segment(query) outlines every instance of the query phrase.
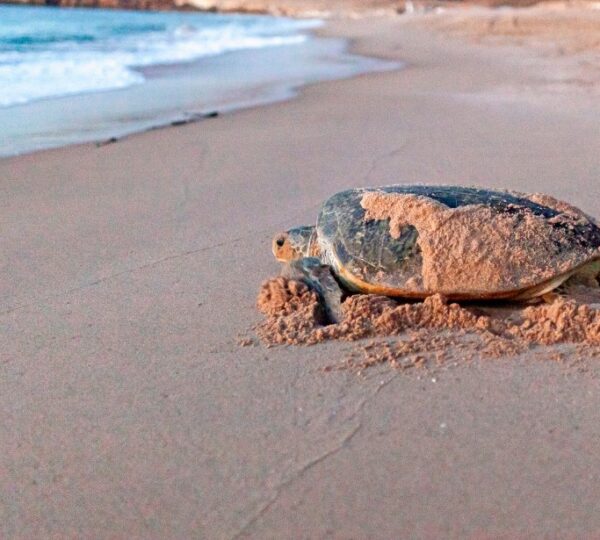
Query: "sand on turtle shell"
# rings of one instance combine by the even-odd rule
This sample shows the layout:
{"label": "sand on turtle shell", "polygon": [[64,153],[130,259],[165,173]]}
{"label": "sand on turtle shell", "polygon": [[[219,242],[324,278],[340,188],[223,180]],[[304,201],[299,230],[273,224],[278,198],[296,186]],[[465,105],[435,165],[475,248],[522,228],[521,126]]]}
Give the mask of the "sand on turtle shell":
{"label": "sand on turtle shell", "polygon": [[591,216],[587,214],[580,209],[564,201],[555,198],[547,194],[538,192],[534,193],[524,193],[516,191],[511,191],[512,194],[518,197],[524,198],[542,206],[546,206],[547,207],[568,215],[569,214],[577,218],[591,221],[597,224],[597,221]]}
{"label": "sand on turtle shell", "polygon": [[[564,232],[588,219],[582,211],[547,196],[534,195],[539,202],[545,202],[563,213],[550,220],[535,215],[530,211],[515,208],[515,212],[496,212],[487,205],[469,205],[453,208],[427,197],[411,194],[368,192],[362,196],[361,204],[365,211],[365,220],[389,220],[390,233],[393,238],[399,238],[404,227],[411,225],[417,229],[419,236],[417,241],[422,253],[422,283],[425,290],[446,293],[457,292],[476,295],[482,291],[509,291],[527,288],[573,269],[589,259],[595,250],[574,249],[572,236]],[[556,220],[561,221],[562,228],[554,225]]]}
{"label": "sand on turtle shell", "polygon": [[[385,338],[360,347],[362,357],[357,360],[354,354],[335,367],[361,369],[384,362],[403,369],[421,366],[429,357],[441,362],[450,351],[453,356],[498,358],[515,355],[528,350],[561,343],[580,344],[579,354],[596,353],[600,344],[600,309],[568,298],[557,297],[553,303],[530,306],[516,306],[487,310],[447,302],[439,293],[417,303],[401,303],[383,296],[360,294],[348,297],[343,304],[345,318],[343,323],[323,326],[321,322],[318,296],[303,283],[280,277],[263,282],[257,300],[257,307],[267,318],[256,327],[257,336],[268,346],[284,344],[293,345],[310,345],[329,340],[357,341],[366,338]],[[579,294],[583,294],[583,289],[579,286]]]}

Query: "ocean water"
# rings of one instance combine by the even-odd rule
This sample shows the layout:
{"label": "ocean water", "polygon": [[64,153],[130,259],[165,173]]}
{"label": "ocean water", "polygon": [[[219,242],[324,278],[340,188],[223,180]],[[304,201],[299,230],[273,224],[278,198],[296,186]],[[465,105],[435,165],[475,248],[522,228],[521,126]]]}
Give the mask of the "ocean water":
{"label": "ocean water", "polygon": [[258,16],[14,6],[0,6],[0,157],[47,148],[123,135],[151,128],[217,108],[224,111],[291,97],[295,89],[312,82],[347,77],[366,71],[394,68],[398,66],[349,54],[342,40],[316,38],[311,31],[323,23],[318,20],[303,20]]}
{"label": "ocean water", "polygon": [[224,16],[203,14],[43,8],[0,6],[0,106],[7,106],[45,98],[122,88],[143,83],[145,76],[136,68],[187,61],[237,50],[300,44],[308,38],[301,31],[319,26],[319,20],[298,21],[260,17]]}

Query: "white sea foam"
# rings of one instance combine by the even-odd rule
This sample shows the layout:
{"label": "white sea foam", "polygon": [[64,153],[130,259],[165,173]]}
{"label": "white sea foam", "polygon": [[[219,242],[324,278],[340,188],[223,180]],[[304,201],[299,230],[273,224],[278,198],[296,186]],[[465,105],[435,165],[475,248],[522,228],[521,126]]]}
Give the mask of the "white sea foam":
{"label": "white sea foam", "polygon": [[0,65],[0,80],[2,84],[2,89],[0,93],[0,106],[8,106],[45,98],[69,95],[93,91],[98,91],[122,88],[143,82],[143,76],[127,67],[109,59],[84,62],[58,59],[43,61],[31,61],[16,65]]}
{"label": "white sea foam", "polygon": [[60,20],[40,21],[35,27],[30,24],[25,33],[17,24],[18,18],[12,25],[0,20],[0,106],[9,106],[46,98],[123,88],[144,82],[144,76],[136,67],[186,62],[207,56],[219,55],[230,51],[299,44],[308,38],[301,30],[318,25],[314,20],[302,22],[262,18],[218,17],[191,15],[187,18],[181,14],[124,14],[125,22],[119,22],[120,12],[103,13],[100,18],[104,20],[90,25],[89,18],[77,26],[77,21],[68,21],[71,26]]}

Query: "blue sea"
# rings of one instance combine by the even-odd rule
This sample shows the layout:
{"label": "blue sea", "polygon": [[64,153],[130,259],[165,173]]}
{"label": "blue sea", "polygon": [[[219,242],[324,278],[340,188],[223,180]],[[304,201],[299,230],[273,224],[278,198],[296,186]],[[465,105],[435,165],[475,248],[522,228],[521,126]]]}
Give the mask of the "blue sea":
{"label": "blue sea", "polygon": [[147,12],[14,6],[0,6],[0,156],[63,145],[147,128],[153,124],[216,107],[229,109],[288,96],[293,89],[311,82],[350,76],[366,70],[385,68],[381,63],[348,55],[343,41],[316,39],[310,31],[321,25],[321,21],[254,16],[166,12]]}

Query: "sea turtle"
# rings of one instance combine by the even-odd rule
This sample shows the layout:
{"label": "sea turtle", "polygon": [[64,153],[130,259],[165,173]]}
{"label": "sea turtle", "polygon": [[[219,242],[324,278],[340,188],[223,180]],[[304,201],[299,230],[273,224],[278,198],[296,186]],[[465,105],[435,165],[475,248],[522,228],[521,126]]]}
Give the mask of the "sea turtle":
{"label": "sea turtle", "polygon": [[337,193],[323,203],[315,226],[301,226],[276,235],[271,246],[275,257],[284,264],[283,275],[302,280],[319,292],[331,322],[342,319],[341,301],[344,294],[354,292],[378,294],[392,297],[420,299],[439,292],[450,300],[528,300],[546,295],[576,273],[595,280],[600,270],[600,229],[593,219],[574,206],[542,194],[527,195],[513,192],[453,186],[394,185],[384,187],[351,189]]}

